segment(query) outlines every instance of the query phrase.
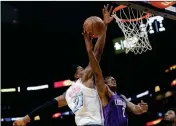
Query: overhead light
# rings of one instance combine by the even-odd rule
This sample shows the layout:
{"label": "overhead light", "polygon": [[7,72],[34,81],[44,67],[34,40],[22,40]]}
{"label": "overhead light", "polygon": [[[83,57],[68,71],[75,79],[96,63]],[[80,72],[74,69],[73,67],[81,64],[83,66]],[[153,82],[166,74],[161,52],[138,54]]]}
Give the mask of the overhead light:
{"label": "overhead light", "polygon": [[64,86],[68,86],[72,85],[72,81],[70,80],[65,80],[63,83]]}
{"label": "overhead light", "polygon": [[167,68],[165,71],[166,73],[170,71],[168,70]]}
{"label": "overhead light", "polygon": [[70,115],[70,111],[66,111],[68,112],[64,112],[60,115]]}
{"label": "overhead light", "polygon": [[173,71],[172,70],[176,69],[176,65],[174,65],[170,66],[167,70],[166,68],[165,72]]}
{"label": "overhead light", "polygon": [[157,113],[159,117],[162,117],[164,115],[160,112]]}
{"label": "overhead light", "polygon": [[22,117],[14,117],[10,119],[13,121],[18,120],[24,118]]}
{"label": "overhead light", "polygon": [[57,118],[61,116],[61,113],[56,113],[51,117],[56,118]]}
{"label": "overhead light", "polygon": [[68,86],[72,85],[72,81],[70,80],[62,80],[64,81],[60,81],[54,82],[54,88],[58,88],[66,86]]}
{"label": "overhead light", "polygon": [[20,92],[20,87],[16,88],[18,89],[18,92]]}
{"label": "overhead light", "polygon": [[28,91],[33,90],[39,90],[48,88],[49,86],[47,83],[46,85],[34,86],[27,87],[27,89]]}
{"label": "overhead light", "polygon": [[172,70],[176,69],[176,65],[174,65],[169,68],[171,70]]}
{"label": "overhead light", "polygon": [[148,90],[142,93],[137,95],[136,97],[139,98],[145,96],[149,94],[149,91]]}
{"label": "overhead light", "polygon": [[160,91],[160,87],[159,86],[155,86],[155,92],[159,92]]}
{"label": "overhead light", "polygon": [[16,88],[4,88],[6,89],[1,89],[1,92],[16,92]]}
{"label": "overhead light", "polygon": [[176,79],[172,81],[171,86],[175,86],[176,84]]}
{"label": "overhead light", "polygon": [[153,121],[147,122],[146,126],[147,125],[148,126],[152,126],[157,124],[161,122],[162,118],[160,118],[158,119]]}
{"label": "overhead light", "polygon": [[165,94],[165,97],[169,97],[172,96],[172,92],[171,91],[167,91]]}
{"label": "overhead light", "polygon": [[40,120],[40,116],[36,116],[35,115],[34,120]]}

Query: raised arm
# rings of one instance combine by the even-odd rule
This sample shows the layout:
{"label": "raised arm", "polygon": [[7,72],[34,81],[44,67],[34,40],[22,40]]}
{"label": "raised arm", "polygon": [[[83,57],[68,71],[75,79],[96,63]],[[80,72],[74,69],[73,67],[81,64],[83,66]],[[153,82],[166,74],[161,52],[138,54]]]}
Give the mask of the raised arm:
{"label": "raised arm", "polygon": [[88,53],[90,65],[94,74],[95,74],[95,78],[97,90],[101,98],[101,96],[104,96],[106,89],[106,87],[104,82],[104,78],[102,72],[102,71],[98,62],[97,59],[96,59],[94,54],[92,50],[93,47],[92,40],[91,36],[87,33],[83,33],[85,41],[86,47]]}
{"label": "raised arm", "polygon": [[23,119],[16,120],[13,124],[13,126],[26,126],[28,122],[29,123],[31,121],[33,121],[35,116],[41,115],[41,114],[49,112],[55,112],[58,108],[59,106],[59,108],[64,106],[68,104],[67,103],[65,97],[65,93],[55,98],[51,101],[46,102],[46,103],[39,107],[35,109],[27,115],[22,118]]}
{"label": "raised arm", "polygon": [[142,100],[141,103],[137,104],[139,105],[136,105],[131,102],[123,95],[121,95],[126,102],[127,106],[128,109],[133,113],[137,115],[143,114],[144,113],[148,111],[148,106],[146,102],[145,104]]}
{"label": "raised arm", "polygon": [[102,10],[103,18],[105,25],[105,30],[103,35],[102,35],[98,38],[94,48],[94,53],[96,58],[98,62],[99,63],[101,59],[101,58],[104,48],[106,38],[106,34],[108,25],[113,19],[114,18],[110,16],[110,15],[112,11],[113,6],[111,6],[108,12],[109,4],[107,4],[107,6],[106,4]]}
{"label": "raised arm", "polygon": [[[96,58],[98,62],[99,63],[101,59],[101,55],[102,55],[105,43],[106,36],[107,26],[113,19],[114,18],[110,16],[112,9],[112,5],[109,11],[108,10],[109,5],[105,5],[107,6],[104,6],[103,11],[102,9],[104,24],[105,22],[105,30],[103,35],[102,35],[98,38],[94,48],[94,53]],[[81,78],[84,83],[86,81],[92,77],[92,70],[90,65],[90,61],[88,65],[85,69],[85,71],[82,78]]]}

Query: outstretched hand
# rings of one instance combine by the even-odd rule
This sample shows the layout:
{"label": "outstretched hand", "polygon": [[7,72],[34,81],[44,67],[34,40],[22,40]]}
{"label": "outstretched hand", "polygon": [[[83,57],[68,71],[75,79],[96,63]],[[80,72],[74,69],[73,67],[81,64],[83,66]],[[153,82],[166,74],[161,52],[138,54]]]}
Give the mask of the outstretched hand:
{"label": "outstretched hand", "polygon": [[22,119],[18,119],[20,120],[15,120],[17,121],[13,122],[13,126],[26,126],[26,122]]}
{"label": "outstretched hand", "polygon": [[102,9],[103,19],[104,17],[104,23],[106,24],[110,23],[113,19],[113,18],[114,17],[110,16],[112,11],[113,6],[112,5],[108,11],[109,4],[108,4],[103,6],[105,7]]}
{"label": "outstretched hand", "polygon": [[93,48],[92,39],[93,41],[93,37],[90,33],[84,32],[82,33],[84,37],[87,50],[88,51],[92,51]]}
{"label": "outstretched hand", "polygon": [[146,103],[142,100],[140,101],[142,102],[137,105],[141,107],[140,108],[143,113],[148,111],[148,104]]}

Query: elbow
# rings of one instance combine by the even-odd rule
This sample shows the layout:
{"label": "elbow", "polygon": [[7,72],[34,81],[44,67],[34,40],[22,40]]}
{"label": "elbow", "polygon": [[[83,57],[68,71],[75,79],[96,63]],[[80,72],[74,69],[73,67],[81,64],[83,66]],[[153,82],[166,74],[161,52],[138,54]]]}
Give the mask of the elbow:
{"label": "elbow", "polygon": [[57,105],[59,108],[64,106],[68,104],[67,103],[64,95],[60,95],[62,96],[59,96],[55,98],[53,98],[57,101]]}

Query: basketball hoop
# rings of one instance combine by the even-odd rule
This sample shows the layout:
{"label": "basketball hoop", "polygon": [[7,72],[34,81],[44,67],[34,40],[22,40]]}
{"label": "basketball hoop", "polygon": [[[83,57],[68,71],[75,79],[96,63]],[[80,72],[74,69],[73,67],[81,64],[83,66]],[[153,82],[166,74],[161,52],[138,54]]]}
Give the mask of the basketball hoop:
{"label": "basketball hoop", "polygon": [[115,18],[118,25],[121,29],[125,37],[124,46],[126,50],[124,51],[127,53],[132,52],[135,54],[143,54],[141,53],[148,51],[146,50],[151,50],[152,48],[148,39],[147,29],[147,25],[148,25],[147,21],[150,16],[152,16],[150,13],[144,12],[143,11],[134,9],[126,6],[121,5],[117,7],[113,10],[113,15],[111,15]]}

